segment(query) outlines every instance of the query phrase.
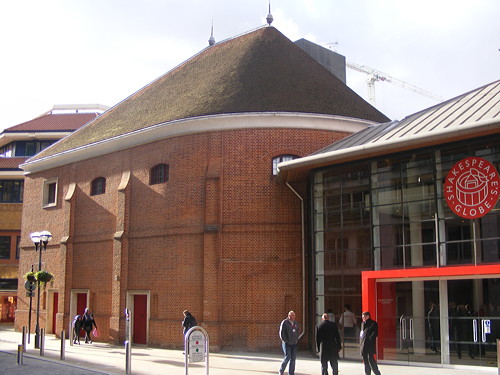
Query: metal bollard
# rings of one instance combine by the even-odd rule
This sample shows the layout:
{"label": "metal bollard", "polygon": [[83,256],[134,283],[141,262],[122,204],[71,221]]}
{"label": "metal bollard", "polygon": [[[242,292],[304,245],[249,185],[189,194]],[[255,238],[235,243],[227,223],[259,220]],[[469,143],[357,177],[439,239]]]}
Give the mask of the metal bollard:
{"label": "metal bollard", "polygon": [[26,344],[27,334],[26,332],[27,330],[26,326],[23,326],[22,329],[22,340],[23,352],[27,352],[26,351],[27,342]]}
{"label": "metal bollard", "polygon": [[129,341],[125,341],[126,362],[125,369],[125,374],[131,374],[131,345]]}
{"label": "metal bollard", "polygon": [[61,331],[61,349],[60,358],[61,360],[65,360],[65,330]]}
{"label": "metal bollard", "polygon": [[498,375],[500,375],[500,349],[499,347],[500,343],[500,339],[497,339],[496,344],[497,342],[497,361],[498,371]]}
{"label": "metal bollard", "polygon": [[17,360],[17,364],[19,365],[23,365],[23,345],[18,345]]}
{"label": "metal bollard", "polygon": [[68,329],[69,335],[69,342],[70,346],[73,346],[73,342],[75,338],[74,335],[73,323],[71,321],[69,324],[69,331]]}
{"label": "metal bollard", "polygon": [[40,332],[40,338],[39,336],[40,343],[39,347],[40,351],[40,356],[44,356],[45,337],[45,329],[41,329]]}

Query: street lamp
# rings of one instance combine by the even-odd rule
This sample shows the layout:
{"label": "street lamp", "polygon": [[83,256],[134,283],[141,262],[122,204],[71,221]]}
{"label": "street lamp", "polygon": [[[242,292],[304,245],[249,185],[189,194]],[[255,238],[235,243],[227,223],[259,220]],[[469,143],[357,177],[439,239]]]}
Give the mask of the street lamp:
{"label": "street lamp", "polygon": [[[31,239],[35,246],[35,251],[38,251],[39,253],[38,271],[41,271],[42,263],[42,250],[46,250],[47,244],[52,238],[51,232],[46,231],[36,232],[30,234]],[[37,280],[37,286],[38,290],[37,301],[36,325],[35,332],[35,348],[40,348],[40,339],[39,335],[40,331],[39,325],[40,307],[40,296],[41,292],[40,287],[40,282],[41,281]]]}

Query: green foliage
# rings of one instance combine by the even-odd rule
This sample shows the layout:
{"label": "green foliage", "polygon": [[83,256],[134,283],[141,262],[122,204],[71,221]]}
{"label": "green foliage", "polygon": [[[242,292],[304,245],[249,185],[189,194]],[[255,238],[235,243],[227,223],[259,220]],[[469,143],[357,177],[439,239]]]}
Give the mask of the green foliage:
{"label": "green foliage", "polygon": [[32,282],[36,281],[36,277],[34,272],[32,271],[27,272],[24,276],[24,279],[29,281]]}
{"label": "green foliage", "polygon": [[54,277],[51,273],[43,270],[36,272],[35,275],[36,280],[40,282],[41,285],[45,287],[45,284],[48,282],[52,281]]}

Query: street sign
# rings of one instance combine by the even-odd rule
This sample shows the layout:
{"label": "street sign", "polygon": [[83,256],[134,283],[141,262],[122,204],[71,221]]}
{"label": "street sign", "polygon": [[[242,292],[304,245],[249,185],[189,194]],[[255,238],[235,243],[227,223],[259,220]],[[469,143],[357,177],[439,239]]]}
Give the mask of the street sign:
{"label": "street sign", "polygon": [[206,330],[200,326],[194,326],[189,329],[186,333],[184,343],[185,353],[185,375],[189,375],[188,374],[189,363],[196,362],[205,362],[205,375],[209,375],[209,341],[208,334]]}
{"label": "street sign", "polygon": [[37,286],[36,287],[36,283],[28,281],[29,280],[26,280],[25,285],[25,289],[29,292],[31,292],[35,290]]}
{"label": "street sign", "polygon": [[189,343],[189,362],[203,362],[205,355],[205,336],[202,331],[192,331],[188,339]]}

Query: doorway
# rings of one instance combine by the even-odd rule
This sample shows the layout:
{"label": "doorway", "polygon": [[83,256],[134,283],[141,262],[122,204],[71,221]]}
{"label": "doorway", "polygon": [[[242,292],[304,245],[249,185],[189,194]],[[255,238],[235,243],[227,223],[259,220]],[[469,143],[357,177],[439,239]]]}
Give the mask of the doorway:
{"label": "doorway", "polygon": [[149,312],[149,291],[130,291],[127,295],[127,306],[131,313],[132,342],[136,344],[141,344],[146,345],[148,341]]}
{"label": "doorway", "polygon": [[[82,289],[75,289],[71,291],[70,318],[71,322],[76,315],[83,315],[85,308],[89,307],[89,299],[90,291]],[[85,337],[85,332],[82,327],[79,333],[80,337]]]}
{"label": "doorway", "polygon": [[450,279],[444,278],[422,279],[377,282],[376,290],[377,296],[377,315],[379,326],[379,356],[381,360],[408,364],[467,365],[490,367],[497,367],[497,350],[496,339],[500,337],[500,277]]}

